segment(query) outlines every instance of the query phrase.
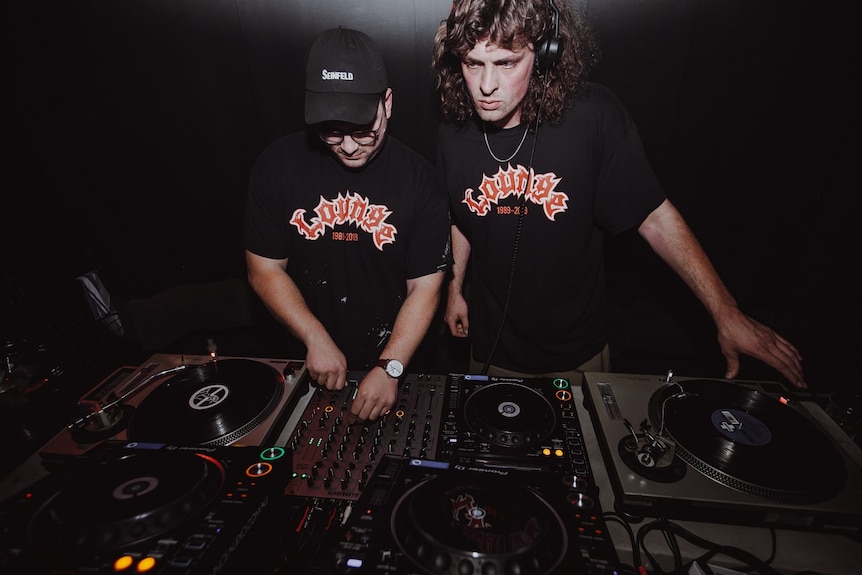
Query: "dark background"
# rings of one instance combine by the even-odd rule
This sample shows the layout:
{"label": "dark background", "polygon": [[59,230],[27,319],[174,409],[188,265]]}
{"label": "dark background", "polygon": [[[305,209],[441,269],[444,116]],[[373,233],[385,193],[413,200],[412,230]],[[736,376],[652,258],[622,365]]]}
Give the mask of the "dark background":
{"label": "dark background", "polygon": [[[22,0],[4,3],[3,16],[2,218],[0,338],[35,345],[52,366],[62,365],[62,397],[76,397],[121,363],[141,363],[150,352],[113,338],[90,315],[74,277],[95,268],[113,293],[141,299],[172,285],[245,276],[239,231],[249,170],[257,154],[274,138],[302,127],[303,58],[309,42],[322,29],[341,24],[368,32],[384,49],[395,94],[391,133],[431,158],[436,112],[430,69],[431,42],[437,25],[447,14],[451,0],[170,0]],[[855,20],[845,2],[751,0],[582,1],[602,40],[603,60],[594,78],[615,90],[635,117],[654,168],[745,311],[791,339],[804,354],[807,379],[815,392],[856,386],[855,362],[860,350],[857,216],[860,190],[855,172],[860,160]],[[632,232],[613,238],[608,245],[615,326],[612,351],[615,371],[720,376],[725,370],[711,323],[699,303]],[[279,330],[264,320],[257,329],[217,335],[223,355],[282,356]],[[465,347],[434,326],[440,344],[417,370],[459,371]],[[191,330],[165,351],[204,354],[207,334]],[[757,362],[745,361],[740,377],[778,379],[779,375]]]}

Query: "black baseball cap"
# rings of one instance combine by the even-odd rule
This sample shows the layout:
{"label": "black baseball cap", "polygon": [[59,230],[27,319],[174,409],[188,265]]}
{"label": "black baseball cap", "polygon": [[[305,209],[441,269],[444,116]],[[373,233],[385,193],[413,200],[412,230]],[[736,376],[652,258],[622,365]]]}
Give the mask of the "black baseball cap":
{"label": "black baseball cap", "polygon": [[343,122],[360,125],[371,123],[375,116],[380,99],[389,84],[382,55],[370,37],[363,33],[343,26],[323,31],[317,36],[310,48],[307,59],[306,76],[305,119],[307,124],[317,124],[323,122]]}

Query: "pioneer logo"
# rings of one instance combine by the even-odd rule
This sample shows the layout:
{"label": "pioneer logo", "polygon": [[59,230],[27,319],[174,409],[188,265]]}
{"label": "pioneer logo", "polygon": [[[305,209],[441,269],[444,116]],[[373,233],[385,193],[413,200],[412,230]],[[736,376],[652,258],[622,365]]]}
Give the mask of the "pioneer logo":
{"label": "pioneer logo", "polygon": [[342,71],[329,71],[323,68],[321,75],[321,80],[340,80],[351,81],[355,78],[352,72]]}
{"label": "pioneer logo", "polygon": [[263,499],[258,507],[235,537],[227,549],[221,556],[212,570],[213,575],[221,573],[231,556],[236,550],[240,544],[254,525],[263,511],[269,505],[269,498],[268,496]]}
{"label": "pioneer logo", "polygon": [[466,466],[457,464],[452,467],[459,471],[473,471],[492,474],[503,476],[508,476],[509,472],[504,470],[498,469],[480,467]]}

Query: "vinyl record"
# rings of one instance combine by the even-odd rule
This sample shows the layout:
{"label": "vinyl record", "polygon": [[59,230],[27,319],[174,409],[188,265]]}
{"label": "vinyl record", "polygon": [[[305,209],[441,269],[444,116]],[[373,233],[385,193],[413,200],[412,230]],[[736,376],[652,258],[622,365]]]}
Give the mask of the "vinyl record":
{"label": "vinyl record", "polygon": [[677,444],[677,454],[694,469],[729,487],[763,498],[802,503],[812,503],[832,498],[843,489],[847,480],[846,465],[837,447],[814,423],[792,407],[767,394],[729,382],[716,380],[690,380],[667,385],[655,392],[650,399],[650,417],[656,430],[663,429]]}
{"label": "vinyl record", "polygon": [[224,359],[197,366],[190,366],[159,386],[143,399],[129,422],[128,438],[135,441],[165,442],[182,445],[227,445],[236,441],[259,425],[275,408],[284,392],[283,375],[267,364],[245,359]]}
{"label": "vinyl record", "polygon": [[554,408],[542,394],[528,387],[514,383],[501,382],[484,386],[472,392],[464,402],[463,413],[467,423],[474,432],[490,443],[502,446],[531,446],[539,443],[556,429],[556,413]]}
{"label": "vinyl record", "polygon": [[421,482],[403,494],[393,509],[390,521],[391,531],[399,547],[417,565],[430,574],[491,573],[517,573],[523,575],[536,575],[550,573],[561,564],[567,552],[568,536],[563,521],[545,499],[531,489],[496,476],[481,476],[471,480],[460,477],[438,477]]}
{"label": "vinyl record", "polygon": [[27,530],[27,538],[34,547],[51,551],[87,554],[121,547],[149,539],[187,521],[201,510],[219,493],[225,478],[225,467],[213,458],[185,451],[168,452],[135,452],[98,463],[88,462],[57,478],[52,478],[36,486],[33,497],[45,499],[30,520]]}

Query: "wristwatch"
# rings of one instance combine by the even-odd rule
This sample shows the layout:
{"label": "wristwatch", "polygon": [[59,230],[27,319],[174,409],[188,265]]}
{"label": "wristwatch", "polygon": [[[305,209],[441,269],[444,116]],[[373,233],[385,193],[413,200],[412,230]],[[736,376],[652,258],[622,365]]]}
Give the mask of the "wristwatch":
{"label": "wristwatch", "polygon": [[399,378],[403,375],[404,368],[403,364],[397,359],[379,359],[375,366],[385,369],[384,370],[390,378]]}

